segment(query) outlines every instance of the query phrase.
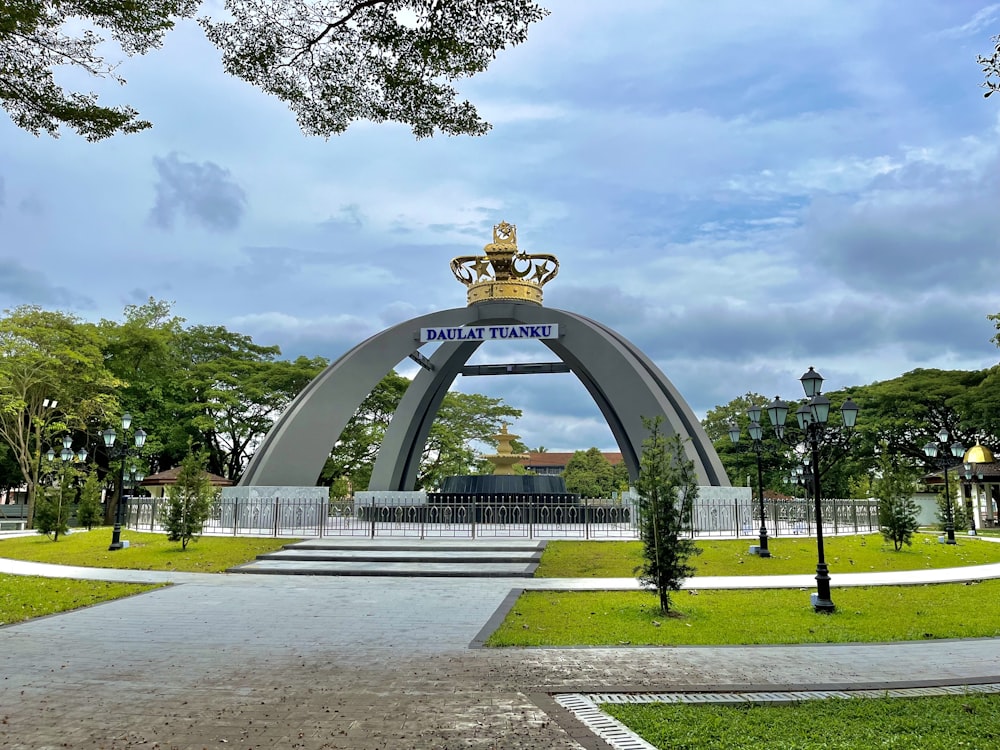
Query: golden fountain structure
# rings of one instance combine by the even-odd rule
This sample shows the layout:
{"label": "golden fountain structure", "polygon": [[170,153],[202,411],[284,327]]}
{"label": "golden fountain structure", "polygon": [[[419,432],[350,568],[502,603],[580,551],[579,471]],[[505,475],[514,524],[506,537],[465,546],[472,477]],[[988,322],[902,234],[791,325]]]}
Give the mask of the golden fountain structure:
{"label": "golden fountain structure", "polygon": [[498,442],[497,453],[485,456],[494,466],[493,475],[510,476],[515,475],[514,466],[523,465],[526,460],[530,458],[529,454],[514,454],[511,442],[521,436],[507,433],[509,432],[506,423],[502,428],[500,433],[492,436]]}

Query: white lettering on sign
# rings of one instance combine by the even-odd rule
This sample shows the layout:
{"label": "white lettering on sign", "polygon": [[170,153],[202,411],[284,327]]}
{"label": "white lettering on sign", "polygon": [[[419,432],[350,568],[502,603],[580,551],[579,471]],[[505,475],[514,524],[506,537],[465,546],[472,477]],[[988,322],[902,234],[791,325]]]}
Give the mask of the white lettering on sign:
{"label": "white lettering on sign", "polygon": [[559,337],[558,324],[535,324],[529,325],[462,326],[458,327],[420,328],[420,343],[451,341],[475,341],[521,339],[531,339],[535,340],[554,339]]}

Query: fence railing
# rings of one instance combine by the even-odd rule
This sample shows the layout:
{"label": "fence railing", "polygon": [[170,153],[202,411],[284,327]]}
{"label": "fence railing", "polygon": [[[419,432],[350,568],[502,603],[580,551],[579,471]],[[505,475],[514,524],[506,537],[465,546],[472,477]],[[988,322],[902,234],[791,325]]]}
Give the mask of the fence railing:
{"label": "fence railing", "polygon": [[[580,500],[576,503],[532,502],[530,496],[448,496],[446,503],[430,494],[426,502],[393,504],[374,502],[359,504],[349,498],[326,501],[283,498],[228,498],[215,501],[204,533],[255,536],[338,537],[409,537],[418,538],[637,539],[640,535],[639,507],[631,500]],[[693,509],[692,536],[756,538],[760,525],[760,505],[742,500],[698,500]],[[878,530],[878,508],[876,500],[828,499],[822,502],[824,532],[830,534],[871,532]],[[769,537],[815,534],[814,506],[812,500],[767,500],[764,507]],[[160,508],[165,501],[158,498],[128,498],[126,525],[136,530],[161,531]]]}

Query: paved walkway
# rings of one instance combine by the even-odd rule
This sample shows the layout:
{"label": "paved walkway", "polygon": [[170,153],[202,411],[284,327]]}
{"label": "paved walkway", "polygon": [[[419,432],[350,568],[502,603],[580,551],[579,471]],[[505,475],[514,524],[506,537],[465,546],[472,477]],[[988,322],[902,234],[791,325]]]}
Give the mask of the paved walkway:
{"label": "paved walkway", "polygon": [[[0,629],[0,748],[216,748],[488,748],[607,748],[550,697],[559,693],[825,689],[1000,682],[1000,639],[772,647],[480,649],[468,648],[515,588],[606,588],[607,580],[391,578],[217,575],[68,568],[0,560],[0,572],[179,583],[147,594]],[[1000,577],[1000,565],[963,569],[892,574],[893,583]],[[834,586],[871,584],[879,574],[834,574]],[[788,576],[786,585],[810,587],[810,576]],[[701,577],[693,582],[702,589],[725,581]],[[744,584],[765,585],[760,579],[742,578]],[[635,582],[625,578],[617,587],[632,588]]]}

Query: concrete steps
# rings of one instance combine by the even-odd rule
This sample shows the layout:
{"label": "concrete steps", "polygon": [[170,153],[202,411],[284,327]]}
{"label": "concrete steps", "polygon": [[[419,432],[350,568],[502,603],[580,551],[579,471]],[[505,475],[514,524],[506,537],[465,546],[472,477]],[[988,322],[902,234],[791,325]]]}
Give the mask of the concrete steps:
{"label": "concrete steps", "polygon": [[533,577],[545,545],[545,541],[461,540],[418,540],[396,539],[376,540],[367,539],[317,539],[286,545],[282,550],[258,556],[256,561],[228,570],[232,573],[286,575],[440,577]]}

